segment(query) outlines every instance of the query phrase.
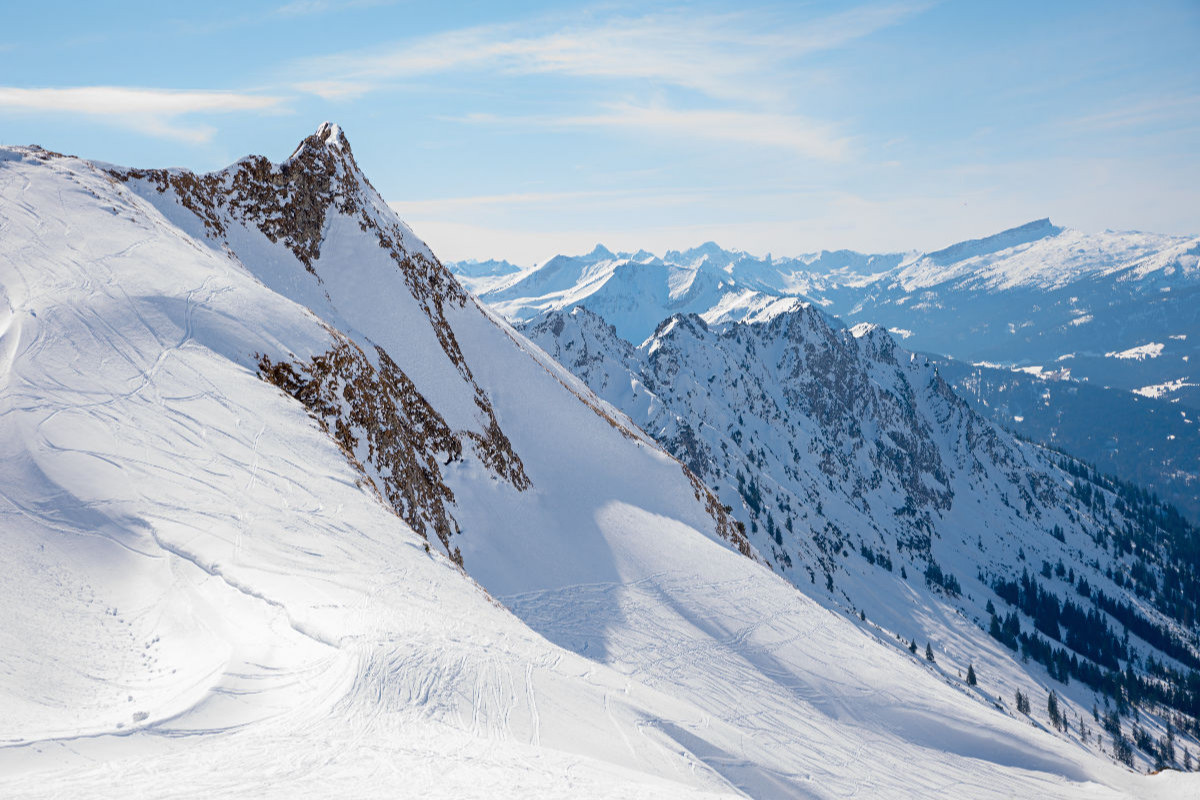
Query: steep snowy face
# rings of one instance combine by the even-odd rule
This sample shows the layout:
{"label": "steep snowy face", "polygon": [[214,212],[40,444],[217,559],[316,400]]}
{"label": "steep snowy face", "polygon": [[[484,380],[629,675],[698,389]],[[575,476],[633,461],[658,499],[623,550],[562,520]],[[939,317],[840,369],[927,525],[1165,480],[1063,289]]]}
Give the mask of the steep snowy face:
{"label": "steep snowy face", "polygon": [[[1166,674],[1148,666],[1138,680],[1157,687],[1164,674],[1169,689],[1155,695],[1196,722],[1200,698],[1189,686],[1200,663],[1200,644],[1193,629],[1200,589],[1200,532],[1138,490],[1110,482],[1077,462],[1020,441],[970,410],[924,358],[900,350],[886,332],[872,325],[843,328],[809,305],[762,322],[714,328],[695,316],[668,319],[640,348],[633,348],[586,308],[551,314],[525,328],[526,333],[704,478],[745,525],[751,544],[798,587],[864,612],[895,631],[938,606],[976,621],[977,646],[990,635],[1047,665],[1050,676],[1123,698],[1121,668],[1160,660],[1173,665]],[[1053,597],[1052,625],[1038,603]],[[1136,633],[1131,643],[1114,634],[1123,626]],[[1127,697],[1144,696],[1138,683]],[[1012,613],[1007,631],[997,628]]]}
{"label": "steep snowy face", "polygon": [[[668,319],[640,349],[629,346],[600,318],[583,309],[551,315],[526,328],[526,333],[608,400],[623,409],[709,483],[750,523],[762,552],[774,552],[776,563],[786,568],[797,554],[809,568],[818,563],[825,574],[835,572],[850,532],[884,528],[891,548],[898,547],[928,560],[937,518],[951,507],[958,475],[1001,470],[1025,495],[1036,491],[1020,474],[1029,470],[1017,448],[967,409],[930,368],[897,348],[884,331],[867,326],[852,331],[835,327],[814,307],[803,306],[762,323],[731,325],[719,331],[694,315]],[[1043,502],[1051,506],[1059,499],[1051,492]],[[782,547],[784,535],[795,543]]]}

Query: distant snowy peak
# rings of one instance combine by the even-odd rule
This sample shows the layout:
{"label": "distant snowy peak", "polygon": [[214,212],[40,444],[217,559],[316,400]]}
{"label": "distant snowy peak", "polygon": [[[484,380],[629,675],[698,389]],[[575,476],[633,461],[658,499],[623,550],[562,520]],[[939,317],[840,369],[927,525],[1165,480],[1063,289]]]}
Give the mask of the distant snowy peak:
{"label": "distant snowy peak", "polygon": [[[903,295],[931,289],[998,292],[1017,290],[1054,291],[1084,280],[1105,279],[1154,283],[1155,291],[1175,285],[1200,283],[1200,238],[1135,232],[1084,233],[1041,219],[982,238],[963,241],[929,253],[866,254],[848,250],[822,251],[792,258],[758,257],[736,250],[728,250],[711,241],[686,250],[668,250],[661,259],[642,249],[634,254],[612,252],[601,245],[582,256],[557,255],[529,272],[507,272],[508,280],[482,275],[469,264],[451,266],[473,290],[514,320],[527,320],[535,312],[581,303],[602,286],[618,262],[664,267],[663,276],[675,287],[704,272],[717,277],[727,291],[716,300],[729,306],[728,292],[745,292],[776,296],[803,296],[839,314],[850,313],[862,299],[871,304],[904,302]],[[633,341],[652,330],[658,319],[648,319],[631,332],[620,320],[610,320]],[[662,306],[658,318],[681,312],[705,313],[709,310],[692,305],[683,308]],[[666,295],[674,300],[674,287]]]}
{"label": "distant snowy peak", "polygon": [[[1003,291],[1022,288],[1045,290],[1060,289],[1080,280],[1123,273],[1134,273],[1141,279],[1156,271],[1168,269],[1175,260],[1200,244],[1198,238],[1133,232],[1106,231],[1097,235],[1052,225],[1047,218],[985,238],[963,242],[900,265],[885,282],[893,283],[907,292],[953,283],[969,288]],[[1185,268],[1174,277],[1194,279]]]}
{"label": "distant snowy peak", "polygon": [[738,251],[729,251],[722,248],[716,243],[711,240],[698,246],[684,251],[671,250],[667,251],[663,258],[666,262],[674,264],[695,264],[701,261],[707,261],[711,264],[724,266],[736,260],[744,254]]}
{"label": "distant snowy peak", "polygon": [[467,278],[496,278],[515,274],[520,272],[522,268],[506,260],[491,259],[483,261],[471,259],[457,262],[448,262],[447,267],[454,273]]}
{"label": "distant snowy peak", "polygon": [[583,259],[594,262],[599,261],[616,259],[616,255],[602,244],[598,243],[595,246]]}
{"label": "distant snowy peak", "polygon": [[966,259],[985,255],[1060,234],[1064,229],[1053,224],[1047,217],[987,237],[960,242],[926,256],[930,261],[942,265],[946,265]]}
{"label": "distant snowy peak", "polygon": [[794,293],[781,292],[778,287],[790,281],[812,286],[814,279],[793,275],[783,278],[778,270],[744,253],[727,251],[710,242],[687,251],[669,251],[662,259],[642,249],[635,253],[614,253],[601,245],[582,256],[556,255],[534,269],[494,276],[482,275],[474,265],[449,265],[465,285],[512,322],[524,322],[548,311],[584,306],[603,316],[630,342],[639,343],[652,333],[660,321],[673,314],[698,313],[710,322],[756,319],[795,305]]}

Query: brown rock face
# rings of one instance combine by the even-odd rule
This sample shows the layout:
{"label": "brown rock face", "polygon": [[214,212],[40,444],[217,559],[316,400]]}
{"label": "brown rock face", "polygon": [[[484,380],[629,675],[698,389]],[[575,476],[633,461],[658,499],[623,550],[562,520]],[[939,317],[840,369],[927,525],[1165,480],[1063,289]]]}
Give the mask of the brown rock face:
{"label": "brown rock face", "polygon": [[462,458],[465,441],[492,472],[521,491],[530,485],[521,462],[494,421],[486,434],[453,431],[434,407],[420,393],[410,379],[382,348],[376,348],[379,366],[374,366],[359,346],[337,331],[329,330],[335,345],[327,352],[313,357],[308,361],[276,362],[264,354],[257,357],[261,376],[302,403],[374,489],[413,529],[428,539],[432,530],[447,552],[461,566],[461,555],[450,539],[459,529],[450,509],[456,498],[442,475],[442,467]]}

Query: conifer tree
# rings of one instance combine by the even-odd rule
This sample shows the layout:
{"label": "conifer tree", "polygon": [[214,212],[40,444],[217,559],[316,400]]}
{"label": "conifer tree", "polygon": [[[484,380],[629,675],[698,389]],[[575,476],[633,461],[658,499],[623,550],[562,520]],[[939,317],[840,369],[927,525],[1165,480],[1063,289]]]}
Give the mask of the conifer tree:
{"label": "conifer tree", "polygon": [[1051,691],[1048,697],[1047,704],[1048,715],[1051,723],[1056,729],[1062,729],[1062,718],[1059,710],[1058,699],[1054,691]]}
{"label": "conifer tree", "polygon": [[1174,745],[1173,736],[1165,736],[1160,739],[1159,747],[1159,751],[1161,755],[1161,760],[1166,764],[1174,764],[1176,756]]}
{"label": "conifer tree", "polygon": [[909,646],[909,651],[915,654],[917,651],[917,645],[914,637]]}
{"label": "conifer tree", "polygon": [[930,643],[927,642],[925,653],[925,657],[927,661],[931,662],[935,662],[935,659]]}
{"label": "conifer tree", "polygon": [[969,664],[966,679],[968,685],[973,686],[977,686],[977,677],[975,672],[973,668],[973,664]]}

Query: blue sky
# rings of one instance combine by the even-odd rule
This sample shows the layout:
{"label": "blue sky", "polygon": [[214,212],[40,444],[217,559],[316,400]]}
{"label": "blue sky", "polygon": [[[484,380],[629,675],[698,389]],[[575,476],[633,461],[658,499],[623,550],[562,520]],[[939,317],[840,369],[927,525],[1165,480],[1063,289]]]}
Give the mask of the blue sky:
{"label": "blue sky", "polygon": [[32,144],[121,164],[215,169],[251,152],[281,159],[324,119],[342,123],[370,180],[444,259],[503,257],[525,264],[602,242],[615,249],[663,251],[715,240],[727,247],[786,255],[845,247],[868,251],[930,249],[1046,216],[1069,227],[1200,234],[1200,2],[1075,2],[691,3],[452,3],[310,0],[257,3],[214,1],[198,4],[139,2],[9,4],[0,33],[0,144]]}

